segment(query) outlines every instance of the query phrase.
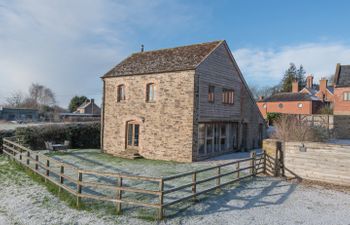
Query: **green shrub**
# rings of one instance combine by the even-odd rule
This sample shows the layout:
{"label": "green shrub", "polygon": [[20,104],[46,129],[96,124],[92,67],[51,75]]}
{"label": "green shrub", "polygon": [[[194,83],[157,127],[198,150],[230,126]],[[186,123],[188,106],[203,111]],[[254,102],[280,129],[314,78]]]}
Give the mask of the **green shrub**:
{"label": "green shrub", "polygon": [[267,118],[269,125],[273,125],[275,121],[279,119],[280,118],[282,114],[280,113],[269,113],[271,112],[267,113]]}
{"label": "green shrub", "polygon": [[5,137],[10,137],[15,135],[15,130],[0,130],[0,153],[2,153],[2,149],[3,139]]}
{"label": "green shrub", "polygon": [[100,123],[78,123],[74,124],[48,125],[39,126],[25,127],[21,127],[16,129],[16,135],[21,141],[25,145],[33,149],[45,149],[45,141],[48,141],[56,143],[62,143],[66,140],[70,141],[71,148],[100,148]]}
{"label": "green shrub", "polygon": [[318,113],[321,114],[325,114],[332,115],[333,113],[333,109],[329,106],[325,106],[321,108],[320,108]]}

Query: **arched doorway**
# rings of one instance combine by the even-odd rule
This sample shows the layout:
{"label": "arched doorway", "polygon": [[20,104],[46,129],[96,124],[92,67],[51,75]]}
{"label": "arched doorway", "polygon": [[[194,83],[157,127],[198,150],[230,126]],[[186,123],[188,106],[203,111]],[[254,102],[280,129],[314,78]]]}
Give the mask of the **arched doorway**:
{"label": "arched doorway", "polygon": [[139,145],[139,144],[140,124],[138,122],[134,121],[128,121],[126,125],[126,148],[131,149],[138,149]]}

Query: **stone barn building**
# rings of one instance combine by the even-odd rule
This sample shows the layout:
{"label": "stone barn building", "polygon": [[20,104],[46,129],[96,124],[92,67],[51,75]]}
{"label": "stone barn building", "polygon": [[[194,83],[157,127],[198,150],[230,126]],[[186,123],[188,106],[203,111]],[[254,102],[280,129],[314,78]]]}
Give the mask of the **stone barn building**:
{"label": "stone barn building", "polygon": [[335,89],[334,93],[335,95],[334,108],[334,114],[337,115],[345,115],[350,116],[350,65],[343,65],[337,64],[336,68],[334,84]]}
{"label": "stone barn building", "polygon": [[256,148],[260,146],[265,132],[264,120],[232,55],[225,41],[212,42],[152,51],[143,51],[133,54],[117,65],[103,76],[103,96],[101,144],[104,152],[118,156],[135,156],[139,154],[148,159],[170,160],[184,162],[190,162],[229,152]]}

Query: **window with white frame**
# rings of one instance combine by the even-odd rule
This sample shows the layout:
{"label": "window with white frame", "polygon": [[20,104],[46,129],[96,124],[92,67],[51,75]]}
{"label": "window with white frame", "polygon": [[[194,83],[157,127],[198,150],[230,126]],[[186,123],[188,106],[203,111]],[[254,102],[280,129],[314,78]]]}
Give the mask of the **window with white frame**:
{"label": "window with white frame", "polygon": [[343,95],[343,100],[346,101],[350,101],[350,92],[344,92]]}

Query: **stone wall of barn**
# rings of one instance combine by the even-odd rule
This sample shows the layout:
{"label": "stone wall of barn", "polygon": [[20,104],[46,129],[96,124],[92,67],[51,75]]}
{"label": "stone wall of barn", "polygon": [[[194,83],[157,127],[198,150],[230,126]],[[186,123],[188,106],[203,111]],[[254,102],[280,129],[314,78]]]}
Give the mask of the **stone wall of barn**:
{"label": "stone wall of barn", "polygon": [[[120,155],[124,151],[128,151],[126,143],[126,126],[129,121],[134,121],[140,124],[139,146],[138,150],[141,155],[146,158],[164,160],[171,160],[183,162],[192,162],[193,136],[194,94],[194,71],[183,71],[181,72],[176,72],[153,74],[117,77],[105,78],[105,98],[103,140],[103,148],[104,152],[115,155]],[[156,92],[155,102],[146,102],[146,85],[149,83],[154,83]],[[117,102],[117,88],[119,84],[124,84],[126,88],[126,101]]]}

